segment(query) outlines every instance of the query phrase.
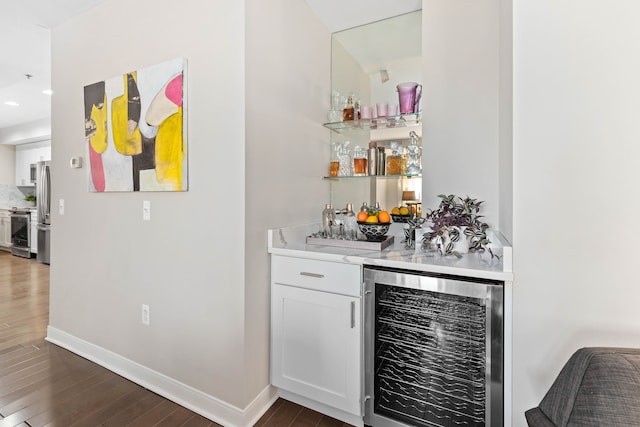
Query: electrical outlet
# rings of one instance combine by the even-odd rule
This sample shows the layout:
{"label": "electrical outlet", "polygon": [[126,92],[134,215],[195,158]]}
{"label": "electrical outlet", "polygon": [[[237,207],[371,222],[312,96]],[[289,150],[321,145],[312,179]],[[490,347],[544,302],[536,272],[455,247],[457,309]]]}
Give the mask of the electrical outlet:
{"label": "electrical outlet", "polygon": [[150,312],[149,305],[145,304],[142,304],[142,324],[148,326],[150,323]]}

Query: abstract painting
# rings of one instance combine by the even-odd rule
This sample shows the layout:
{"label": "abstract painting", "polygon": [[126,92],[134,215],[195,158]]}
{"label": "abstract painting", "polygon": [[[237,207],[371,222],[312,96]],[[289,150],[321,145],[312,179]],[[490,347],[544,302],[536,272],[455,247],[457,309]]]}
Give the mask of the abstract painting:
{"label": "abstract painting", "polygon": [[132,191],[188,191],[186,123],[184,106],[186,92],[184,79],[186,62],[182,57],[150,67],[130,72],[123,75],[84,86],[85,135],[89,161],[89,190],[93,192]]}

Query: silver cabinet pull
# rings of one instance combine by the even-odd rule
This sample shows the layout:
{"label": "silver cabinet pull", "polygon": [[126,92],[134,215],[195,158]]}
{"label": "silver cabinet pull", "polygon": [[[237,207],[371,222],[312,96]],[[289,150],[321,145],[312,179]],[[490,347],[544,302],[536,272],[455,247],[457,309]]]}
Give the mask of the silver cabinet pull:
{"label": "silver cabinet pull", "polygon": [[307,272],[300,272],[300,275],[305,276],[317,278],[324,278],[324,275],[322,274]]}
{"label": "silver cabinet pull", "polygon": [[351,328],[355,328],[356,319],[355,318],[355,303],[353,300],[351,303],[350,301],[351,319]]}

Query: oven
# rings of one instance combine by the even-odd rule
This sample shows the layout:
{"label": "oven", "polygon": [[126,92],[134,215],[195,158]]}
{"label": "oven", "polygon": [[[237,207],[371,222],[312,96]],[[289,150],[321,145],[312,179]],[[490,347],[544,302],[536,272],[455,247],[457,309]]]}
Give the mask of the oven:
{"label": "oven", "polygon": [[414,272],[365,266],[364,271],[365,318],[364,345],[365,387],[364,424],[377,427],[424,426],[487,426],[496,427],[504,425],[503,403],[503,282]]}
{"label": "oven", "polygon": [[13,255],[19,256],[27,258],[31,258],[31,248],[30,244],[31,236],[31,226],[30,222],[31,214],[30,210],[21,210],[14,207],[11,211],[11,251]]}

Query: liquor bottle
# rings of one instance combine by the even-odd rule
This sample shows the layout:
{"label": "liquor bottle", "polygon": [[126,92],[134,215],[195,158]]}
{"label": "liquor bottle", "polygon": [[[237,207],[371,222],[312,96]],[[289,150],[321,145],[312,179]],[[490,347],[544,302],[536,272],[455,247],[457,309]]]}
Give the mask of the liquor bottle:
{"label": "liquor bottle", "polygon": [[354,113],[353,96],[350,95],[347,99],[347,102],[345,107],[343,110],[343,121],[350,121],[354,120]]}
{"label": "liquor bottle", "polygon": [[415,176],[420,175],[422,171],[421,164],[421,148],[418,144],[418,138],[417,134],[413,131],[411,131],[410,134],[411,139],[407,151],[406,170],[405,174],[408,176]]}
{"label": "liquor bottle", "polygon": [[354,149],[354,157],[353,161],[354,165],[354,176],[367,176],[367,165],[368,159],[367,152],[365,149],[361,149],[358,145]]}
{"label": "liquor bottle", "polygon": [[391,154],[387,158],[387,166],[386,171],[387,175],[401,175],[401,155],[399,151],[399,146],[397,142],[391,142]]}

